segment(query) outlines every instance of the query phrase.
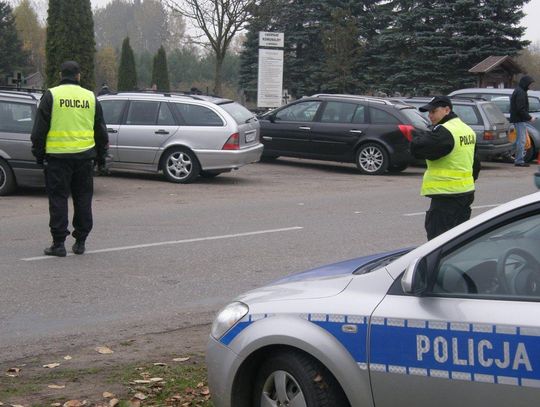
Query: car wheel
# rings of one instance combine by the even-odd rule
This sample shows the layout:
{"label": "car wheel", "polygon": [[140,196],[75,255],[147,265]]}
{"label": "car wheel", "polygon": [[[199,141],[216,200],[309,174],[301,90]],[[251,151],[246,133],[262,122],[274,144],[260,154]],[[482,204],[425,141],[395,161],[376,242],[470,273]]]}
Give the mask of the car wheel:
{"label": "car wheel", "polygon": [[14,191],[16,185],[15,177],[11,168],[6,161],[0,158],[0,196],[8,195]]}
{"label": "car wheel", "polygon": [[167,151],[163,157],[161,163],[161,168],[168,181],[176,183],[188,183],[193,181],[199,174],[200,170],[200,166],[194,153],[186,149],[172,149]]}
{"label": "car wheel", "polygon": [[408,164],[402,164],[400,165],[391,165],[388,167],[388,171],[394,173],[396,173],[404,171],[408,166]]}
{"label": "car wheel", "polygon": [[357,152],[356,161],[357,166],[363,174],[374,175],[378,175],[384,173],[388,169],[389,163],[388,153],[386,151],[380,144],[374,143],[367,143],[360,146]]}
{"label": "car wheel", "polygon": [[214,178],[221,174],[221,172],[215,171],[200,171],[200,173],[199,175],[204,178]]}
{"label": "car wheel", "polygon": [[300,407],[325,407],[348,406],[349,404],[338,383],[328,370],[314,359],[302,353],[293,351],[280,351],[265,361],[260,368],[256,377],[252,405],[259,407],[295,406]]}

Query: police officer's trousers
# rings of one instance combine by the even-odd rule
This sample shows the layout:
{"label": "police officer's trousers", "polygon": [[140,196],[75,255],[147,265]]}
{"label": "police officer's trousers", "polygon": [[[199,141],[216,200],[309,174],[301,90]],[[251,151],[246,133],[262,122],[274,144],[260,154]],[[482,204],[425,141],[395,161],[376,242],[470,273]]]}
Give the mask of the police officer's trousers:
{"label": "police officer's trousers", "polygon": [[470,219],[471,211],[471,205],[474,200],[474,191],[473,193],[461,195],[435,195],[431,196],[431,202],[430,207],[426,213],[425,225],[428,241],[452,228]]}
{"label": "police officer's trousers", "polygon": [[93,227],[92,209],[93,185],[93,160],[85,159],[68,159],[52,157],[48,157],[45,172],[46,187],[49,199],[50,229],[54,242],[63,242],[70,233],[68,229],[68,199],[71,193],[73,201],[74,213],[72,222],[74,231],[73,236],[78,240],[85,240]]}

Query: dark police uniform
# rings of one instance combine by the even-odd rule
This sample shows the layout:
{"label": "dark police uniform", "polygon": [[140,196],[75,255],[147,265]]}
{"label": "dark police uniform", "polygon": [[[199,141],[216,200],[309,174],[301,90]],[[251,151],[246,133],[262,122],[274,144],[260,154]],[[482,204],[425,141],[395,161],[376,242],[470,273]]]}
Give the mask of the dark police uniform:
{"label": "dark police uniform", "polygon": [[[474,182],[477,178],[480,170],[480,162],[476,153],[476,133],[458,118],[456,114],[451,111],[436,124],[431,132],[414,130],[411,145],[411,153],[417,158],[426,159],[427,169],[424,175],[421,194],[431,198],[430,207],[426,214],[425,225],[428,241],[459,224],[469,219],[471,214],[471,205],[474,200]],[[427,111],[427,104],[422,110]]]}
{"label": "dark police uniform", "polygon": [[74,207],[73,226],[76,243],[73,247],[74,254],[82,254],[84,250],[84,243],[93,226],[92,212],[93,180],[93,160],[100,162],[105,161],[108,145],[108,136],[101,107],[94,94],[80,86],[77,77],[79,65],[71,60],[62,64],[62,79],[60,85],[47,91],[41,99],[31,136],[33,153],[38,164],[44,164],[46,186],[49,199],[50,229],[54,244],[45,250],[46,255],[65,256],[64,240],[70,233],[68,229],[68,198],[71,193]]}

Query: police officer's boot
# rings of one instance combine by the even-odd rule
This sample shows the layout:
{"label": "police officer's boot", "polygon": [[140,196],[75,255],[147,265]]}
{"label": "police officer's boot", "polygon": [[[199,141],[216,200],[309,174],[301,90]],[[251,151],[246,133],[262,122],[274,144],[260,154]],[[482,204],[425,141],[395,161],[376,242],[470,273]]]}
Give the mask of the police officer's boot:
{"label": "police officer's boot", "polygon": [[44,254],[50,256],[65,257],[67,253],[65,247],[64,242],[53,242],[53,244],[49,247],[44,250]]}
{"label": "police officer's boot", "polygon": [[83,240],[76,240],[72,247],[72,250],[74,254],[80,255],[84,253],[85,251],[85,241]]}

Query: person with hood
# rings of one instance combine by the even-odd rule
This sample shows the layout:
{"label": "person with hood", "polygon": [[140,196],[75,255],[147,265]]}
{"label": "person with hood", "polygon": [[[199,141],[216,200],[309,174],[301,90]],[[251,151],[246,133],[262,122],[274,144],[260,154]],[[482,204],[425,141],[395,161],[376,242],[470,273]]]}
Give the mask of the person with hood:
{"label": "person with hood", "polygon": [[411,145],[411,153],[416,158],[426,160],[427,168],[424,174],[421,190],[421,195],[431,198],[431,205],[426,213],[425,224],[428,241],[469,219],[471,214],[471,206],[474,200],[475,182],[480,171],[480,161],[477,155],[475,131],[462,121],[453,111],[453,104],[448,96],[435,96],[429,103],[419,108],[420,112],[429,112],[429,118],[433,126],[431,131],[414,130]]}
{"label": "person with hood", "polygon": [[532,77],[525,75],[520,80],[518,85],[512,94],[510,100],[510,121],[514,126],[516,131],[515,152],[515,156],[514,165],[518,167],[527,167],[530,165],[524,162],[526,138],[527,136],[527,122],[532,122],[536,119],[529,114],[528,90],[530,86],[534,81]]}

